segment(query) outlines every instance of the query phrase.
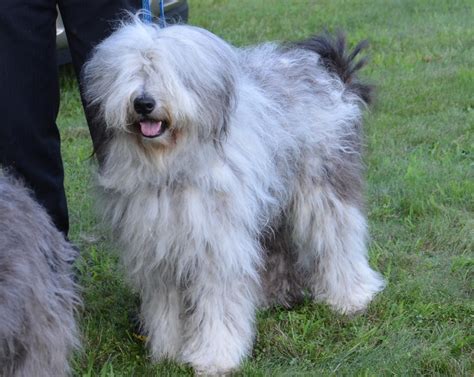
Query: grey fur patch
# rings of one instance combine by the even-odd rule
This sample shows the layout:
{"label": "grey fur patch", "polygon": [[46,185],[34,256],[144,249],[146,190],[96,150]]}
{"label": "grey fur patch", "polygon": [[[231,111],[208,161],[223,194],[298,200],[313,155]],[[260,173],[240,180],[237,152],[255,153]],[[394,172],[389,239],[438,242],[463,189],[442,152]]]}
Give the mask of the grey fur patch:
{"label": "grey fur patch", "polygon": [[0,170],[0,364],[0,376],[29,377],[33,376],[44,377],[69,375],[70,371],[68,360],[72,352],[79,344],[74,316],[75,308],[79,303],[76,286],[72,276],[72,265],[77,253],[54,226],[43,208],[33,200],[30,194],[19,182],[7,177]]}
{"label": "grey fur patch", "polygon": [[288,229],[282,226],[276,232],[268,231],[262,242],[266,254],[265,258],[265,265],[261,272],[261,280],[262,288],[264,293],[261,300],[261,307],[267,307],[282,306],[286,308],[291,308],[303,301],[305,296],[305,287],[304,280],[300,272],[296,267],[297,255],[293,249],[290,235]]}
{"label": "grey fur patch", "polygon": [[362,195],[364,186],[363,173],[363,164],[361,160],[362,145],[360,132],[353,132],[341,140],[342,148],[330,159],[325,159],[322,167],[324,180],[329,184],[339,198],[343,201],[349,203],[363,209],[364,200]]}

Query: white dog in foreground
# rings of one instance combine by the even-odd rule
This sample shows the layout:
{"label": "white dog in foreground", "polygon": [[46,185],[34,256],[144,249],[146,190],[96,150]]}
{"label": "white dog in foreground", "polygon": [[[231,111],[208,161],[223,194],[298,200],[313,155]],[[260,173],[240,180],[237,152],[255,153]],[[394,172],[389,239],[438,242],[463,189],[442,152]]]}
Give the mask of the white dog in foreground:
{"label": "white dog in foreground", "polygon": [[362,206],[361,111],[370,98],[370,88],[356,80],[355,73],[364,63],[353,61],[363,44],[347,56],[342,38],[315,37],[293,44],[268,44],[242,49],[235,48],[206,30],[190,26],[173,26],[162,29],[136,20],[123,26],[99,45],[84,71],[87,103],[97,112],[98,121],[106,125],[98,152],[101,162],[99,175],[104,216],[115,232],[123,248],[123,263],[142,300],[141,314],[155,360],[169,358],[190,364],[201,374],[220,374],[235,369],[250,352],[255,333],[255,316],[257,307],[278,304],[290,306],[305,294],[325,302],[341,313],[353,313],[363,310],[384,285],[383,278],[368,265],[366,220]]}

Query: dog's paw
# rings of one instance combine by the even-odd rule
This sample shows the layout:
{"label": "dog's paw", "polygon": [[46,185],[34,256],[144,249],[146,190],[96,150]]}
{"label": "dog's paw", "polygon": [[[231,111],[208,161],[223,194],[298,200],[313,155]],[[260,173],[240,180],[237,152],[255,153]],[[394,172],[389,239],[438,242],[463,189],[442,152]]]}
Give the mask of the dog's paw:
{"label": "dog's paw", "polygon": [[368,268],[367,272],[363,278],[360,277],[353,280],[351,284],[337,286],[332,286],[333,289],[330,292],[326,291],[323,293],[312,293],[316,301],[324,301],[334,310],[342,314],[349,315],[356,315],[364,312],[377,293],[383,290],[385,286],[385,282],[380,274]]}
{"label": "dog's paw", "polygon": [[182,353],[180,360],[189,365],[194,369],[196,375],[203,376],[229,376],[238,369],[242,358],[241,352],[238,350],[229,348],[228,346],[218,347],[214,344],[207,347],[193,349],[188,349]]}
{"label": "dog's paw", "polygon": [[231,377],[235,371],[235,369],[224,371],[210,371],[206,370],[194,369],[194,374],[195,376],[204,377]]}
{"label": "dog's paw", "polygon": [[239,366],[240,362],[238,361],[226,359],[220,359],[217,357],[210,357],[206,357],[206,358],[202,360],[186,357],[183,361],[191,366],[194,370],[196,376],[213,376],[211,377],[231,376],[233,372],[237,370]]}

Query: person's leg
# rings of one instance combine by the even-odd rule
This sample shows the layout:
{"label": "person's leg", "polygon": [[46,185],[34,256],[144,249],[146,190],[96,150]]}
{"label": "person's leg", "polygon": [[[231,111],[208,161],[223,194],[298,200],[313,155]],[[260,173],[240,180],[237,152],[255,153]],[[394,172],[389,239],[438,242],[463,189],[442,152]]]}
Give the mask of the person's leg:
{"label": "person's leg", "polygon": [[[111,34],[117,24],[117,21],[126,17],[126,11],[135,12],[141,7],[141,0],[59,0],[58,3],[66,31],[69,46],[76,74],[80,83],[80,75],[82,67],[94,47],[104,39]],[[96,123],[91,112],[85,109],[86,116],[94,145],[96,150],[102,136],[103,126]]]}
{"label": "person's leg", "polygon": [[0,0],[0,112],[2,116],[0,123],[0,165],[23,179],[28,186],[32,188],[38,201],[45,207],[57,227],[66,235],[68,230],[68,219],[66,199],[63,184],[63,169],[60,151],[59,133],[55,123],[59,104],[59,90],[57,74],[55,35],[56,7],[54,0]]}

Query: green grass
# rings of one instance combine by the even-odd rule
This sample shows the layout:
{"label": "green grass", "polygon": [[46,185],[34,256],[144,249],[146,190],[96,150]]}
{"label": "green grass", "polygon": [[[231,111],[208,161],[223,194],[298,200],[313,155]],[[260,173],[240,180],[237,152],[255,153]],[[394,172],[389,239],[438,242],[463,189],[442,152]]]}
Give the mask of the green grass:
{"label": "green grass", "polygon": [[[294,40],[322,30],[345,29],[352,44],[363,38],[369,38],[371,62],[362,74],[377,86],[377,101],[367,118],[366,128],[367,200],[372,239],[370,253],[372,265],[383,273],[388,282],[386,290],[378,296],[364,315],[353,318],[336,315],[323,305],[307,303],[291,311],[272,310],[259,313],[257,338],[252,356],[245,362],[239,376],[317,376],[324,375],[391,376],[435,375],[468,376],[474,373],[472,363],[474,336],[472,331],[474,315],[473,293],[474,205],[474,4],[470,0],[404,1],[323,0],[319,1],[252,1],[190,0],[191,23],[205,27],[237,45],[273,40]],[[96,222],[91,196],[93,165],[89,160],[91,145],[71,69],[61,71],[62,103],[58,122],[61,129],[71,223],[71,239],[82,248],[82,258],[78,264],[84,299],[81,322],[84,349],[73,361],[77,376],[169,376],[192,375],[191,369],[172,363],[152,365],[142,342],[133,336],[128,314],[136,309],[136,298],[128,289],[114,255],[114,247]]]}

